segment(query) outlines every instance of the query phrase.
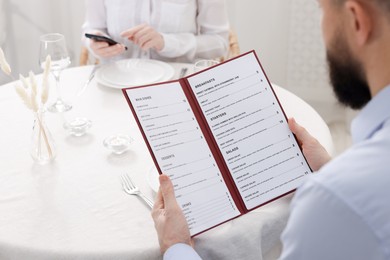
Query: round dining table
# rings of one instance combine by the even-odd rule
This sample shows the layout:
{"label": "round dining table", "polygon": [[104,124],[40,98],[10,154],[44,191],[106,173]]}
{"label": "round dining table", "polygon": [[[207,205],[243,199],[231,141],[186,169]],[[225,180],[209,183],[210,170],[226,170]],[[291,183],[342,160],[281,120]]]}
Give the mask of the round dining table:
{"label": "round dining table", "polygon": [[[0,144],[0,259],[162,259],[156,234],[150,212],[150,208],[137,197],[128,195],[123,191],[120,178],[124,174],[128,174],[147,197],[154,198],[156,194],[149,184],[154,170],[154,165],[143,138],[121,90],[100,85],[94,78],[81,95],[77,95],[83,87],[93,68],[92,66],[68,68],[61,74],[61,89],[64,100],[72,103],[73,109],[61,114],[47,112],[45,116],[46,122],[56,146],[56,159],[50,163],[42,165],[35,162],[30,155],[33,113],[27,109],[16,94],[13,82],[0,86]],[[240,217],[212,229],[195,237],[195,247],[203,259],[274,259],[279,256],[281,249],[280,235],[286,224],[289,214],[289,203],[293,195],[288,195]],[[274,89],[288,117],[293,117],[309,131],[331,154],[333,150],[332,139],[327,125],[314,109],[301,99],[285,89],[274,85]],[[114,154],[103,145],[105,138],[115,134],[128,135],[134,140],[128,151],[120,155]],[[77,117],[88,118],[93,123],[85,135],[79,137],[71,135],[68,129],[64,128],[64,124]],[[174,78],[178,78],[182,68],[187,68],[187,75],[193,70],[193,64],[171,63],[176,72]],[[53,87],[49,101],[55,101],[54,80],[50,79]]]}

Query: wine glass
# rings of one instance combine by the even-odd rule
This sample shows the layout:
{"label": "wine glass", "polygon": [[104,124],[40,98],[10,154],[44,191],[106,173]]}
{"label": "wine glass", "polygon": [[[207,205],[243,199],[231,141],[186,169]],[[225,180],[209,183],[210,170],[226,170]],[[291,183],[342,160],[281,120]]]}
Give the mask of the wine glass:
{"label": "wine glass", "polygon": [[70,58],[67,51],[66,47],[65,38],[62,34],[56,33],[51,33],[40,36],[40,54],[39,61],[40,65],[44,70],[46,58],[49,54],[51,57],[51,71],[56,81],[57,94],[57,98],[56,102],[49,106],[48,109],[51,112],[65,112],[71,109],[72,107],[71,105],[66,103],[62,100],[60,86],[60,77],[62,70],[70,65]]}

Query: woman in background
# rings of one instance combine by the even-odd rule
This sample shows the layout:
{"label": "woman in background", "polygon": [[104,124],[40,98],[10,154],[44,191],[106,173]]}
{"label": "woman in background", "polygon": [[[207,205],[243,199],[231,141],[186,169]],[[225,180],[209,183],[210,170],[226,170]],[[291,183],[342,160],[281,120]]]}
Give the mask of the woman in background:
{"label": "woman in background", "polygon": [[[107,36],[122,44],[110,45],[106,43],[85,39],[86,46],[96,57],[105,61],[109,59],[139,58],[154,59],[171,62],[194,62],[195,58],[212,59],[223,57],[227,54],[229,27],[225,0],[86,0],[86,20],[83,26],[83,32],[93,33]],[[126,45],[129,50],[124,50]]]}

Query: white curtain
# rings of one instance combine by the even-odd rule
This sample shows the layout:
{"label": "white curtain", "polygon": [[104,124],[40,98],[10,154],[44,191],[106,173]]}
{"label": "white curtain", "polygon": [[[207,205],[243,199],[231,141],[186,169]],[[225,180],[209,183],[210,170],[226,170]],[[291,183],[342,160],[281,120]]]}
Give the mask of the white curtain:
{"label": "white curtain", "polygon": [[6,24],[5,15],[4,8],[5,10],[4,0],[0,0],[0,46],[3,46],[3,44],[6,38]]}
{"label": "white curtain", "polygon": [[[84,1],[76,0],[36,0],[32,1],[18,0],[0,0],[0,45],[4,48],[15,77],[20,73],[26,74],[31,70],[37,73],[41,72],[38,62],[39,48],[39,36],[46,33],[57,32],[65,35],[70,55],[72,59],[72,66],[77,66],[81,43],[81,27],[84,17]],[[3,43],[1,40],[3,36]]]}
{"label": "white curtain", "polygon": [[[5,13],[5,9],[4,0],[0,0],[0,47],[3,48],[4,48],[4,43],[6,39],[6,24]],[[3,84],[8,81],[7,80],[6,76],[1,73],[0,71],[0,84]]]}

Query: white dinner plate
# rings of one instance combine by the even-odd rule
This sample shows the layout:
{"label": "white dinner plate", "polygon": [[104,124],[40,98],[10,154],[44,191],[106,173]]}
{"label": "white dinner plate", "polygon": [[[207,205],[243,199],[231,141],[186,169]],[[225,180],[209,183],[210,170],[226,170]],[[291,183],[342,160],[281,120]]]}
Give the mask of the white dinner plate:
{"label": "white dinner plate", "polygon": [[99,83],[105,86],[118,89],[155,83],[172,79],[174,75],[174,70],[172,66],[164,62],[155,60],[143,59],[126,59],[103,65],[96,73],[96,78]]}
{"label": "white dinner plate", "polygon": [[149,185],[153,191],[157,193],[159,188],[159,174],[155,166],[153,166],[149,171],[146,177],[146,180]]}

